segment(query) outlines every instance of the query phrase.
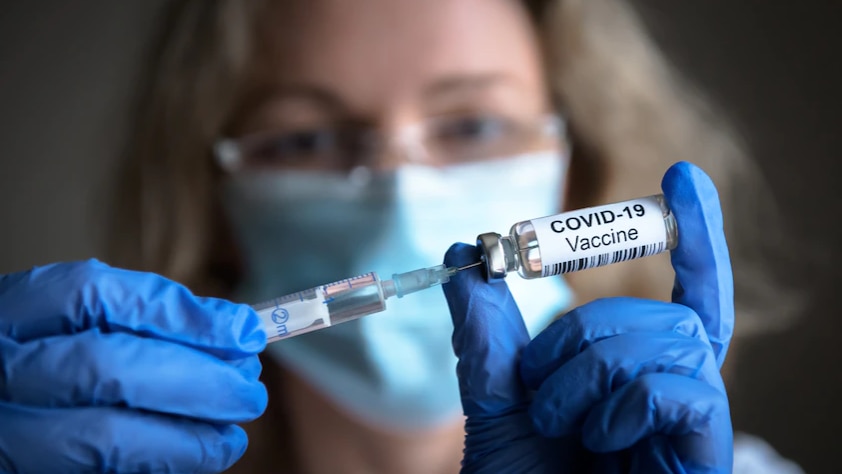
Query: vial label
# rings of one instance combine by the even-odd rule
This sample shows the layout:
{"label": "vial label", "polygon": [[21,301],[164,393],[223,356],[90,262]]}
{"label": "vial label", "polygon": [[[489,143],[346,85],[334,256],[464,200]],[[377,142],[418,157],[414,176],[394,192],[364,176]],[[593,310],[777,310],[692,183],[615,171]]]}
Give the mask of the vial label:
{"label": "vial label", "polygon": [[325,301],[325,292],[321,286],[313,289],[289,295],[257,305],[252,306],[263,321],[264,328],[267,333],[267,342],[271,342],[318,329],[330,326],[331,321],[327,305]]}
{"label": "vial label", "polygon": [[542,277],[556,275],[619,262],[660,253],[667,249],[667,234],[662,211],[656,195],[628,201],[578,210],[532,220],[541,254]]}

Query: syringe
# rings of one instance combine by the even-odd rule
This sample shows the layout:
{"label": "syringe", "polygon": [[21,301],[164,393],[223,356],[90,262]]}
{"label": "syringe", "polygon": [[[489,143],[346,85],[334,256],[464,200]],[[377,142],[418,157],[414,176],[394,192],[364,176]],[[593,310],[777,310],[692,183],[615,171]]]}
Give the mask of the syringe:
{"label": "syringe", "polygon": [[375,272],[368,273],[294,293],[252,306],[262,319],[270,343],[320,329],[386,310],[386,299],[394,296],[400,297],[448,282],[451,276],[462,270],[481,265],[480,261],[463,267],[448,267],[441,265],[393,274],[391,280],[381,280]]}

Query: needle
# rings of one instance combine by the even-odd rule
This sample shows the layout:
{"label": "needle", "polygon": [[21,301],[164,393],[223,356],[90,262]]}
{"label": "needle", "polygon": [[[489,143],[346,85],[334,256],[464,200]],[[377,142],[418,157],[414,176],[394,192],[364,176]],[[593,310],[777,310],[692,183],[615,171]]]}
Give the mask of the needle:
{"label": "needle", "polygon": [[453,273],[454,273],[468,269],[481,265],[484,262],[480,261],[478,261],[461,267],[457,267],[452,269]]}

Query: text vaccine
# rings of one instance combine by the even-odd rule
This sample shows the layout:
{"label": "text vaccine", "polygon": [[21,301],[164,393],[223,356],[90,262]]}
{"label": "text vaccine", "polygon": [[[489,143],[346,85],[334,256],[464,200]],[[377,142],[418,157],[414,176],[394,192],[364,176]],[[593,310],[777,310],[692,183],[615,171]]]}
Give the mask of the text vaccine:
{"label": "text vaccine", "polygon": [[490,281],[504,279],[509,272],[517,271],[520,276],[527,279],[552,276],[657,254],[676,247],[678,240],[678,230],[674,216],[665,202],[662,194],[627,201],[577,210],[555,215],[522,221],[514,224],[506,237],[494,232],[481,234],[476,238]]}

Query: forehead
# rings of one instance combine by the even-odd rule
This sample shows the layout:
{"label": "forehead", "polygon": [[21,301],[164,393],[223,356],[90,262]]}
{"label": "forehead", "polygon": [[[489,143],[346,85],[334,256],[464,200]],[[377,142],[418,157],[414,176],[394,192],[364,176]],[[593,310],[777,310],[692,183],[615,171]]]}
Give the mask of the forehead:
{"label": "forehead", "polygon": [[540,88],[542,76],[534,32],[524,9],[517,0],[288,0],[274,4],[260,22],[257,53],[253,66],[253,81],[280,86],[316,86],[328,89],[359,105],[374,106],[379,102],[400,100],[411,97],[435,80],[464,75],[505,73],[527,87]]}

